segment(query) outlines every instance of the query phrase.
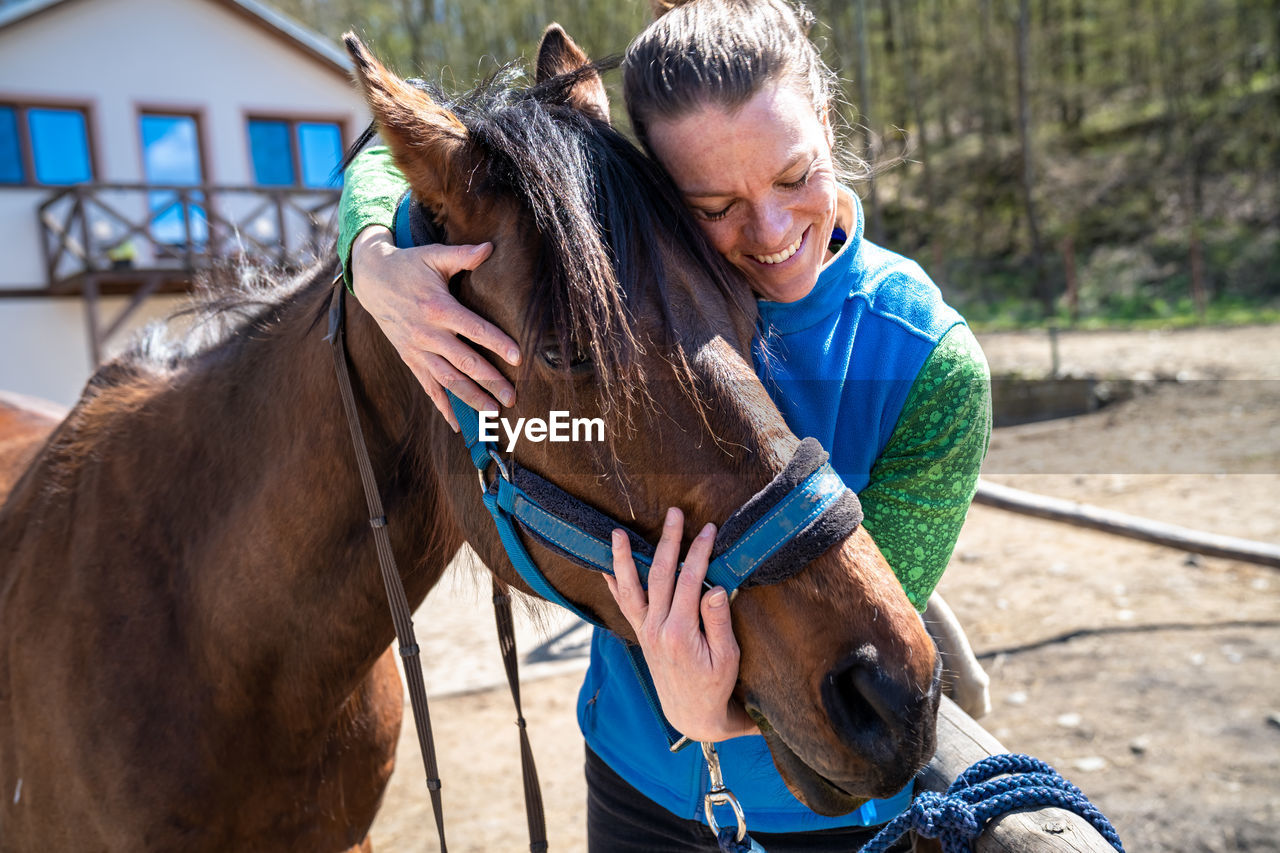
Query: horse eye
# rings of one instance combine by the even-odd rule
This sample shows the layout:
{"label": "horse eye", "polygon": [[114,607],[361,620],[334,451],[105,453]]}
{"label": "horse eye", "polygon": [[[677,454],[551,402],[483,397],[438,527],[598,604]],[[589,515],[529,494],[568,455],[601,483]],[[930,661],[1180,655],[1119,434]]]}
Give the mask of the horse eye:
{"label": "horse eye", "polygon": [[[550,341],[543,344],[539,352],[539,357],[549,366],[556,370],[564,369],[565,365],[562,352],[558,341]],[[568,364],[569,370],[575,370],[590,364],[590,357],[579,350],[575,348]]]}

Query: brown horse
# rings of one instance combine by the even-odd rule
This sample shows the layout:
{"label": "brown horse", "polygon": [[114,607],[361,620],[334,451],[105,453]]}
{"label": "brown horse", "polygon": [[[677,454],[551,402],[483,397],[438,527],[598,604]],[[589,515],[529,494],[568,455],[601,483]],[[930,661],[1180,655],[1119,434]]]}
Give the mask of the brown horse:
{"label": "brown horse", "polygon": [[[178,355],[137,351],[100,371],[0,510],[0,850],[368,850],[367,834],[392,767],[403,698],[388,647],[393,637],[323,323],[335,269],[332,263],[276,290],[225,335]],[[420,199],[437,211],[452,243],[494,242],[492,258],[458,283],[459,298],[521,341],[528,364],[509,373],[519,392],[516,416],[541,416],[556,408],[608,421],[611,439],[601,444],[525,443],[516,448],[521,463],[656,542],[666,506],[682,506],[691,531],[726,518],[781,470],[797,444],[750,367],[754,307],[744,286],[705,242],[662,173],[608,126],[602,84],[584,56],[554,28],[539,51],[539,85],[523,92],[497,81],[448,107],[392,76],[350,39],[360,79],[382,131]],[[899,790],[931,755],[938,693],[933,644],[869,536],[860,528],[787,581],[742,591],[732,617],[742,650],[737,695],[761,721],[779,769],[800,799],[829,814]],[[347,335],[361,413],[409,600],[420,603],[464,539],[503,582],[528,591],[512,570],[482,504],[468,455],[366,312],[350,299]],[[560,592],[625,636],[632,635],[601,579],[530,541],[530,551]]]}
{"label": "brown horse", "polygon": [[47,401],[8,392],[0,392],[0,497],[7,493],[13,483],[27,469],[44,441],[66,414],[65,409]]}

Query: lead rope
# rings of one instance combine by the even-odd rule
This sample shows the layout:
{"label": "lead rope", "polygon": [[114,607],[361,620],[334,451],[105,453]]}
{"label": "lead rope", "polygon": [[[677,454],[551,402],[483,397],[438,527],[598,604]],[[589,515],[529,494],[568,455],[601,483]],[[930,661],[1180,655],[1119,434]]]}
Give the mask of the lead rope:
{"label": "lead rope", "polygon": [[387,529],[387,521],[366,447],[350,381],[343,331],[343,298],[345,289],[340,275],[335,281],[335,290],[330,304],[329,333],[339,387],[355,451],[356,459],[367,504],[381,572],[387,595],[409,692],[415,725],[437,828],[441,853],[447,853],[442,811],[441,781],[439,776],[420,657],[407,598],[396,564]]}
{"label": "lead rope", "polygon": [[[1015,811],[1049,806],[1071,811],[1088,821],[1118,853],[1125,852],[1115,828],[1081,791],[1044,762],[1024,754],[1005,754],[985,757],[960,774],[944,794],[928,791],[919,793],[902,813],[889,822],[857,853],[886,853],[908,831],[940,841],[944,853],[973,853],[972,842],[979,837],[989,822]],[[766,853],[747,833],[743,813],[735,798],[724,786],[714,746],[703,743],[711,784],[705,799],[706,818],[723,853]],[[713,815],[713,805],[731,804],[738,822],[737,829],[718,827]]]}
{"label": "lead rope", "polygon": [[990,821],[1017,810],[1050,806],[1071,811],[1088,821],[1118,853],[1125,853],[1119,835],[1107,819],[1080,790],[1044,762],[1021,753],[990,756],[977,762],[957,777],[945,794],[926,791],[918,795],[907,809],[891,821],[862,849],[861,853],[886,853],[894,842],[909,830],[941,842],[944,853],[972,853],[972,843]]}

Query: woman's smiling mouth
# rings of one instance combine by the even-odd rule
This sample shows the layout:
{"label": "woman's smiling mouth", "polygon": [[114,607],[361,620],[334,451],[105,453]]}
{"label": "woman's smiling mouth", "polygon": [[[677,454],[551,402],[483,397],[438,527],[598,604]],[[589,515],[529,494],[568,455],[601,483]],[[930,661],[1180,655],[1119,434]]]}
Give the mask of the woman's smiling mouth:
{"label": "woman's smiling mouth", "polygon": [[748,257],[761,264],[768,265],[774,265],[779,264],[793,257],[799,250],[802,246],[808,233],[812,226],[809,226],[794,243],[779,252],[767,255],[759,255],[749,254]]}

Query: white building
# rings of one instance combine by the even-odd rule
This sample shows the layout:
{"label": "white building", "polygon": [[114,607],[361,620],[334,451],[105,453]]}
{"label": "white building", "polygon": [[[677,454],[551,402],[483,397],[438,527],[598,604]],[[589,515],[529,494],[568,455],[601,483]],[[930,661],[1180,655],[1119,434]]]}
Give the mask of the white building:
{"label": "white building", "polygon": [[342,152],[368,122],[368,113],[350,80],[348,59],[336,46],[254,0],[20,0],[0,6],[0,316],[0,389],[74,403],[97,358],[107,358],[136,323],[167,311],[187,288],[193,271],[219,259],[293,259],[314,249],[333,214],[337,195],[330,178]]}

